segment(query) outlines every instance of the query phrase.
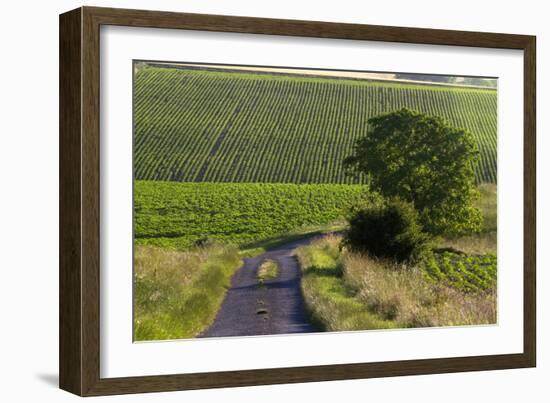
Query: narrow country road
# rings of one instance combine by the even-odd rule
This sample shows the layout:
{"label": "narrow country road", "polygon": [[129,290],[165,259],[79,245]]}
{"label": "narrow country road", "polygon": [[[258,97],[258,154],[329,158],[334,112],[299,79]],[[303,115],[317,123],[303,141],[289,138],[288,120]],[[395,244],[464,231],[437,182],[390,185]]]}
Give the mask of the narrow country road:
{"label": "narrow country road", "polygon": [[[256,257],[244,259],[244,264],[233,276],[231,287],[228,291],[214,322],[200,337],[242,336],[253,335],[282,334],[313,332],[314,328],[308,321],[305,311],[300,285],[301,274],[298,262],[293,253],[296,247],[307,244],[319,236],[295,241],[275,248]],[[277,278],[265,281],[262,286],[258,281],[257,276],[258,267],[267,260],[273,260],[277,262],[279,270],[279,274]]]}

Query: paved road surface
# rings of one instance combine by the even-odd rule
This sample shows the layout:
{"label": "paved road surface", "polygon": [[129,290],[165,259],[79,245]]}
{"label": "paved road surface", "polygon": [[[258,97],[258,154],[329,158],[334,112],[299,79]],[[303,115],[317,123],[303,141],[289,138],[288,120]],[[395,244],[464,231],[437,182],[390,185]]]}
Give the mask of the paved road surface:
{"label": "paved road surface", "polygon": [[[242,336],[251,335],[282,334],[311,332],[315,331],[314,327],[308,322],[304,307],[300,286],[300,270],[299,265],[293,252],[296,247],[307,244],[316,237],[300,240],[276,248],[256,257],[244,259],[244,264],[233,276],[231,287],[228,291],[216,318],[213,324],[200,337]],[[279,267],[279,274],[277,278],[265,281],[263,286],[258,283],[257,277],[257,269],[264,261],[270,259],[276,261]]]}

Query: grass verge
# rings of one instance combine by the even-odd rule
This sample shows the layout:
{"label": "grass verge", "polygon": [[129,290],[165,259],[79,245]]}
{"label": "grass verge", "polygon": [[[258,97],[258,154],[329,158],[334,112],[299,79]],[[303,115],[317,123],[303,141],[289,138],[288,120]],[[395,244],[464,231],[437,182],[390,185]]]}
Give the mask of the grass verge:
{"label": "grass verge", "polygon": [[346,281],[357,286],[359,299],[371,310],[388,319],[393,321],[401,328],[492,324],[496,322],[496,293],[495,288],[466,292],[462,289],[454,287],[446,281],[435,281],[427,276],[423,268],[419,267],[411,267],[397,266],[385,261],[373,259],[365,255],[345,254],[343,261]]}
{"label": "grass verge", "polygon": [[339,264],[338,238],[329,236],[297,250],[297,256],[303,270],[302,287],[306,307],[315,326],[326,331],[336,331],[393,328],[395,324],[366,309],[364,304],[357,298],[356,291],[342,279],[342,273]]}
{"label": "grass verge", "polygon": [[491,324],[496,322],[496,292],[494,286],[472,292],[466,292],[443,281],[437,281],[430,277],[423,268],[399,266],[363,255],[339,250],[340,239],[336,237],[327,237],[298,249],[297,255],[303,270],[302,288],[307,308],[313,320],[323,328],[332,331],[467,325]]}
{"label": "grass verge", "polygon": [[148,246],[136,245],[134,261],[135,272],[134,295],[134,341],[179,339],[195,337],[208,328],[214,320],[223,300],[233,274],[242,264],[237,248],[214,245],[204,248],[198,248],[184,252],[169,250]]}

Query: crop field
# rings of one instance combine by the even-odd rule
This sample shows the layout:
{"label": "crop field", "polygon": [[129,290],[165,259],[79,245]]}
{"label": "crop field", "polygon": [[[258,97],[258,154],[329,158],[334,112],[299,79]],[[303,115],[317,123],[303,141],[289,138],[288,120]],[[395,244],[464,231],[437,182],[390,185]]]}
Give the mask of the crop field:
{"label": "crop field", "polygon": [[[139,63],[134,66],[133,207],[134,262],[134,340],[139,341],[203,337],[242,336],[293,332],[362,330],[488,324],[496,322],[497,234],[496,183],[497,89],[315,76],[297,74],[179,66],[167,66]],[[387,183],[399,189],[395,193],[416,203],[368,227],[383,229],[374,239],[388,239],[388,247],[399,248],[411,239],[422,241],[422,259],[394,261],[376,253],[372,246],[343,243],[349,228],[354,229],[353,213],[391,200],[392,193],[372,190]],[[361,178],[345,173],[344,158],[361,153],[359,161],[374,161],[372,148],[355,148],[357,141],[368,133],[383,147],[376,151],[390,162],[378,171],[398,171],[417,179],[402,186],[397,175],[377,182],[377,166],[365,165]],[[403,143],[392,140],[376,125],[368,127],[369,118],[406,108],[446,119],[451,125],[471,131],[480,151],[479,161],[472,156],[470,139],[454,138],[454,128],[407,110],[389,116],[387,126]],[[463,194],[477,186],[481,198],[462,203],[479,209],[484,225],[462,213],[459,197],[441,198],[427,208],[418,203],[418,194]],[[452,214],[445,215],[443,231],[424,234],[411,213],[439,214],[442,203]],[[444,189],[426,184],[446,184],[428,162],[435,161],[453,169],[454,179]],[[453,231],[454,218],[459,215],[468,225],[463,233]],[[448,157],[433,143],[458,152]],[[474,163],[476,184],[472,183],[470,163]],[[417,164],[407,168],[404,155]],[[371,173],[374,186],[365,182]]]}
{"label": "crop field", "polygon": [[496,284],[497,268],[497,258],[495,254],[477,255],[464,255],[448,252],[436,253],[432,259],[426,263],[424,269],[431,278],[436,281],[441,281],[451,286],[466,292],[471,292],[493,288]]}
{"label": "crop field", "polygon": [[198,243],[208,241],[216,241],[238,245],[268,238],[285,233],[303,226],[329,223],[344,217],[352,206],[367,203],[375,197],[362,185],[314,184],[313,185],[279,184],[184,183],[153,181],[135,181],[134,220],[135,239],[137,244],[183,249]]}
{"label": "crop field", "polygon": [[447,118],[454,126],[466,128],[472,132],[480,150],[480,159],[475,168],[476,182],[496,182],[497,94],[495,90],[417,85],[357,80],[254,73],[165,68],[146,66],[138,69],[135,76],[134,101],[135,130],[134,143],[135,179],[186,182],[323,183],[342,184],[358,184],[364,179],[346,176],[341,161],[352,152],[355,141],[366,132],[368,118],[404,107]]}

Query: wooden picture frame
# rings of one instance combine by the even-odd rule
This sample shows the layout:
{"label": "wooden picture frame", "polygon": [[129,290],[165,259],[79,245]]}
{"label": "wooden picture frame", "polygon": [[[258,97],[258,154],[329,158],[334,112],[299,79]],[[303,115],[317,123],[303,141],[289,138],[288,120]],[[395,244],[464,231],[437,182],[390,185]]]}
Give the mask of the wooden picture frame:
{"label": "wooden picture frame", "polygon": [[[60,346],[60,388],[82,396],[101,395],[319,381],[533,367],[536,363],[536,289],[535,285],[536,251],[536,150],[535,146],[536,80],[535,66],[536,44],[534,36],[366,25],[240,17],[86,7],[82,7],[60,15]],[[282,368],[118,378],[100,378],[100,367],[99,262],[100,228],[99,115],[100,29],[102,25],[160,28],[360,40],[524,50],[524,243],[523,247],[524,259],[523,353],[496,355]]]}

